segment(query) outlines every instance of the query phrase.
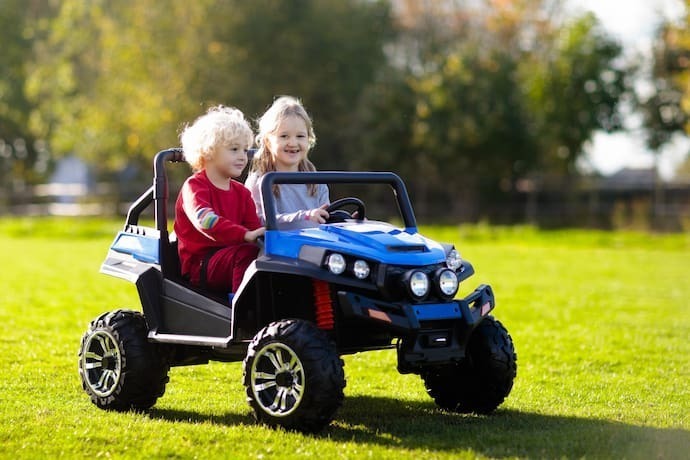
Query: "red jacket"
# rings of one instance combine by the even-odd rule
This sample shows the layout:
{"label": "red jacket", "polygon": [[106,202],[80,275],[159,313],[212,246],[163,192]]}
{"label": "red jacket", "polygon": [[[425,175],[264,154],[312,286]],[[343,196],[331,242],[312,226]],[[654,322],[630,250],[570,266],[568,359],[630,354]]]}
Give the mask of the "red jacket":
{"label": "red jacket", "polygon": [[244,236],[247,231],[259,228],[261,224],[257,216],[255,205],[250,193],[241,183],[231,180],[229,190],[222,190],[213,185],[203,169],[189,177],[182,186],[176,202],[174,230],[177,236],[182,275],[189,275],[192,282],[198,282],[201,262],[205,256],[215,249],[244,243]]}

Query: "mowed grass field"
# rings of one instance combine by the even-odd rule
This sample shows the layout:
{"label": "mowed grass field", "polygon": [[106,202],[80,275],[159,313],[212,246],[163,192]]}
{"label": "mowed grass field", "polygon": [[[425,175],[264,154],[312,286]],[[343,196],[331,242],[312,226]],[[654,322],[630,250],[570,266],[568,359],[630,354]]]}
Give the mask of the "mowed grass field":
{"label": "mowed grass field", "polygon": [[88,322],[103,311],[123,307],[139,308],[134,285],[97,273],[120,221],[42,219],[0,221],[0,458],[412,458],[689,458],[690,446],[690,235],[655,235],[576,231],[539,231],[531,228],[449,227],[421,228],[424,235],[456,244],[463,256],[472,262],[477,273],[460,287],[463,295],[482,282],[493,285],[497,298],[496,317],[510,330],[518,355],[518,375],[511,395],[492,416],[458,415],[437,410],[417,376],[396,373],[394,350],[345,356],[346,399],[334,422],[319,435],[304,435],[255,425],[245,400],[239,363],[173,368],[165,396],[147,414],[104,412],[92,405],[81,389],[77,368],[77,348]]}

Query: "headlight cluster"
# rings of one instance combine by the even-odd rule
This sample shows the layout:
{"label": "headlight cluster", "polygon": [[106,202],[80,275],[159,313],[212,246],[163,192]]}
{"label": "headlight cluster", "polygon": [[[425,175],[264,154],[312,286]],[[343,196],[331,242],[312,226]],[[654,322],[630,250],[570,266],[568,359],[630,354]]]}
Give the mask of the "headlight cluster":
{"label": "headlight cluster", "polygon": [[[340,275],[344,273],[348,267],[348,264],[344,256],[338,253],[330,253],[326,259],[326,265],[330,272],[336,275]],[[357,278],[361,280],[368,278],[371,272],[371,268],[367,262],[358,258],[352,264],[350,268],[353,275]]]}
{"label": "headlight cluster", "polygon": [[432,283],[436,294],[440,297],[448,300],[453,298],[457,292],[459,283],[458,278],[455,272],[448,268],[440,268],[433,273],[433,284],[426,273],[420,270],[412,270],[405,273],[402,278],[403,283],[409,295],[416,300],[422,300],[430,293]]}
{"label": "headlight cluster", "polygon": [[[445,264],[438,264],[433,267],[429,266],[416,268],[408,268],[391,266],[387,268],[385,285],[382,289],[385,296],[400,300],[404,297],[410,298],[416,301],[422,301],[430,297],[448,301],[454,298],[458,290],[459,280],[456,272],[462,265],[462,259],[454,248],[448,253]],[[372,277],[372,272],[377,273],[376,268],[371,262],[358,258],[336,252],[327,253],[322,265],[332,274],[350,276],[357,279],[374,281]]]}

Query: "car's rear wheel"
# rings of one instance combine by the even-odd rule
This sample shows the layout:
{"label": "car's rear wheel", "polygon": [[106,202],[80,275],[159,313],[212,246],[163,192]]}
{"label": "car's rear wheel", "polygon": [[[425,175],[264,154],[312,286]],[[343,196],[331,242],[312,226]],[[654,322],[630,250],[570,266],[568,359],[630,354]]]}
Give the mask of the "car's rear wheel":
{"label": "car's rear wheel", "polygon": [[146,321],[141,313],[128,310],[117,310],[102,314],[91,322],[87,331],[82,338],[79,353],[79,372],[84,390],[89,396],[92,402],[100,408],[119,411],[134,410],[144,410],[153,406],[158,398],[164,394],[168,376],[169,366],[159,345],[148,342]]}
{"label": "car's rear wheel", "polygon": [[487,414],[493,411],[501,404],[511,391],[517,368],[516,360],[517,358],[512,340],[504,326],[491,316],[487,316],[473,332],[468,345],[466,358],[461,363],[425,370],[422,375],[427,391],[439,407],[453,412]]}
{"label": "car's rear wheel", "polygon": [[249,403],[257,420],[271,426],[281,426],[285,428],[305,432],[317,432],[330,423],[335,413],[342,403],[344,395],[345,380],[342,361],[338,355],[334,342],[326,334],[311,323],[301,320],[282,320],[270,324],[258,332],[249,346],[244,365],[244,383]]}

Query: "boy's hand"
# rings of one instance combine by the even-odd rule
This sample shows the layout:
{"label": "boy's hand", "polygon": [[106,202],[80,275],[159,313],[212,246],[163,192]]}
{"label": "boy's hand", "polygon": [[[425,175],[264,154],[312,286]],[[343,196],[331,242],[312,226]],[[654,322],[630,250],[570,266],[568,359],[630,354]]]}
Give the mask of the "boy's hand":
{"label": "boy's hand", "polygon": [[251,231],[247,231],[244,236],[244,240],[249,243],[254,243],[256,242],[258,237],[263,236],[265,233],[265,227],[261,227]]}
{"label": "boy's hand", "polygon": [[329,217],[329,213],[325,209],[330,205],[325,204],[317,208],[312,209],[307,212],[307,220],[309,220],[320,224],[324,224]]}

